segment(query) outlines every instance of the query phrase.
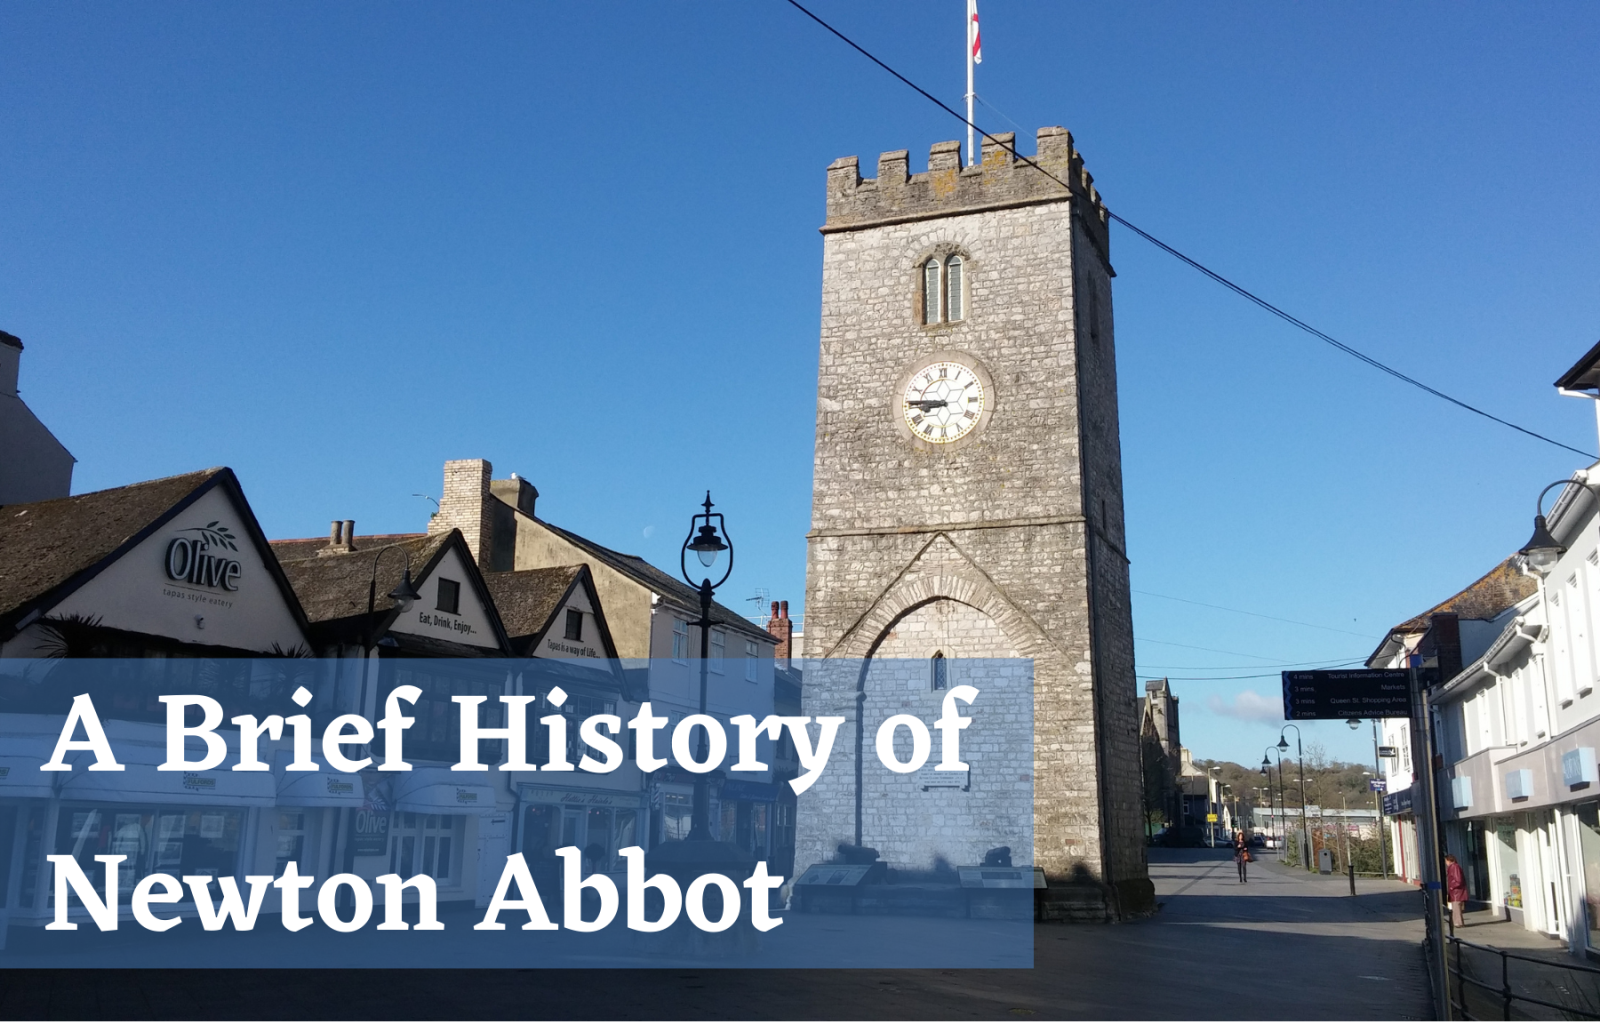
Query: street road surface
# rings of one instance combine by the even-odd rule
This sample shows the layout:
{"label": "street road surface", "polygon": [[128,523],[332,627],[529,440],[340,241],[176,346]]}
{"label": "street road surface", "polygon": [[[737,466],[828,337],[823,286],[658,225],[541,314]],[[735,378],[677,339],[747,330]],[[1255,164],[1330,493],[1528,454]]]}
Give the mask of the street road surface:
{"label": "street road surface", "polygon": [[1432,1015],[1421,954],[1420,897],[1409,885],[1361,880],[1354,900],[1343,877],[1326,878],[1276,866],[1269,853],[1242,886],[1223,851],[1151,851],[1151,870],[1162,910],[1150,920],[1110,926],[1036,926],[1033,970],[493,970],[300,970],[296,971],[8,969],[0,972],[0,1019],[173,1018],[246,1019],[307,1017],[320,1019],[439,1018],[520,1019],[864,1019],[1428,1019]]}

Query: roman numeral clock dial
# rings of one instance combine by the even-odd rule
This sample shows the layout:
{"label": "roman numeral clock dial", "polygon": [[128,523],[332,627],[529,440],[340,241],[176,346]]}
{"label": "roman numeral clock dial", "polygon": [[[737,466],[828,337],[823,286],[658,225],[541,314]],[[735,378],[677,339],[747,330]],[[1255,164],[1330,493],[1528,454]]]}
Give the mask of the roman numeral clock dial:
{"label": "roman numeral clock dial", "polygon": [[901,412],[904,424],[914,439],[935,446],[949,445],[974,435],[986,418],[989,396],[985,378],[974,366],[958,359],[939,358],[919,366],[912,371],[900,397]]}

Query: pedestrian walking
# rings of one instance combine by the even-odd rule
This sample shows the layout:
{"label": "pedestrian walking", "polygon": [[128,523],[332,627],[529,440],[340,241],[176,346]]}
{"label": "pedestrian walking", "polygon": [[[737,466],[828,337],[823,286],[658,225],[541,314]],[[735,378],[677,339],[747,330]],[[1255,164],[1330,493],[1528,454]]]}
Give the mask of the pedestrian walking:
{"label": "pedestrian walking", "polygon": [[1233,845],[1234,849],[1234,856],[1237,866],[1239,883],[1247,883],[1247,864],[1252,858],[1244,833],[1241,831],[1236,834]]}
{"label": "pedestrian walking", "polygon": [[1465,903],[1469,897],[1463,870],[1454,855],[1445,854],[1445,886],[1447,898],[1450,904],[1452,927],[1457,928],[1463,927],[1463,915]]}

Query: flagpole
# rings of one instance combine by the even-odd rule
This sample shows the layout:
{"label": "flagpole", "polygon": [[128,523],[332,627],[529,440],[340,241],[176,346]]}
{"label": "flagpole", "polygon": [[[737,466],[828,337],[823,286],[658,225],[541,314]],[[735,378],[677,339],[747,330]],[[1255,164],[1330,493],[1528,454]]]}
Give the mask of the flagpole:
{"label": "flagpole", "polygon": [[967,163],[969,167],[975,165],[974,104],[974,48],[973,44],[975,8],[975,0],[968,0],[966,24],[966,69],[967,75],[966,104],[967,136]]}

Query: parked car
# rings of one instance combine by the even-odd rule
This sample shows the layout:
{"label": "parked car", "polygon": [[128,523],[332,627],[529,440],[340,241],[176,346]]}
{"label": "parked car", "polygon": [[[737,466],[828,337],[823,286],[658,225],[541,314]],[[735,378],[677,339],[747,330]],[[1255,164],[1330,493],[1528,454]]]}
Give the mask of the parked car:
{"label": "parked car", "polygon": [[1258,833],[1250,835],[1248,842],[1251,847],[1266,847],[1268,844],[1266,836]]}

